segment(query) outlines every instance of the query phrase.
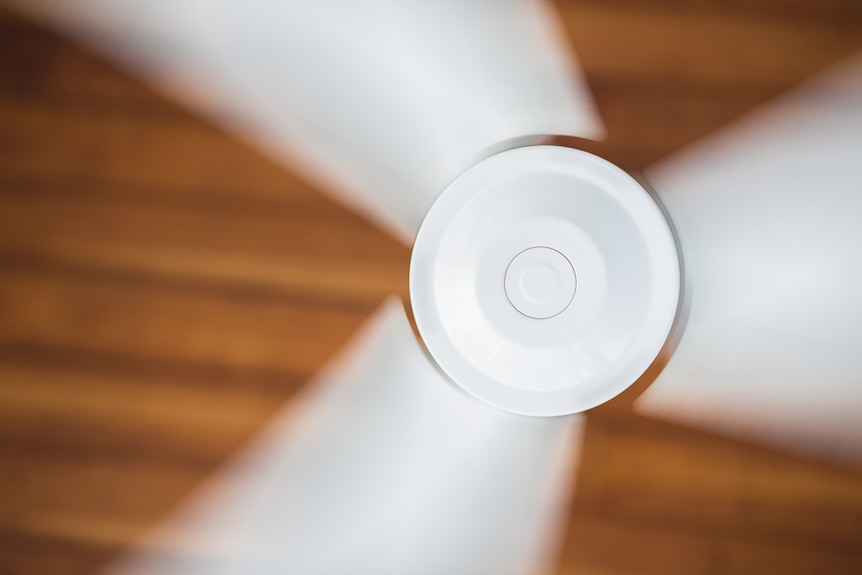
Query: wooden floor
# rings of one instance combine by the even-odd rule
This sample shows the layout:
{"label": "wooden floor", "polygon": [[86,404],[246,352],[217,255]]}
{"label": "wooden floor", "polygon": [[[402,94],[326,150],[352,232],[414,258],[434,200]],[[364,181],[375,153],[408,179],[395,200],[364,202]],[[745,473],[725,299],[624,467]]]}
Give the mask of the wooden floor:
{"label": "wooden floor", "polygon": [[[0,574],[89,574],[119,553],[190,494],[291,398],[390,292],[405,294],[408,250],[261,155],[60,37],[2,9],[0,16]],[[782,455],[609,409],[590,413],[582,465],[558,574],[862,573],[862,474]],[[640,169],[695,140],[862,47],[862,4],[855,0],[650,0],[563,2],[561,9],[610,133],[606,143],[587,145],[628,168]]]}

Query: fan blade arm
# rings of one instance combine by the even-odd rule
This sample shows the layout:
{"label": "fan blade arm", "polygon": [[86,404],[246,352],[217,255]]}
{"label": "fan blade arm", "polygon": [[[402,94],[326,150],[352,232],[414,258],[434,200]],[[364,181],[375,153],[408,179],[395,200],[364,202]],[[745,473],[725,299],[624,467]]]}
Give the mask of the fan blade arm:
{"label": "fan blade arm", "polygon": [[862,465],[862,384],[862,354],[858,353],[862,335],[862,228],[858,221],[862,206],[862,53],[858,53],[781,98],[652,168],[648,174],[676,227],[684,263],[686,292],[676,347],[663,371],[635,405],[638,411],[770,446],[847,465]]}
{"label": "fan blade arm", "polygon": [[565,43],[561,23],[545,0],[492,1],[464,0],[354,2],[337,0],[14,0],[13,4],[57,26],[251,144],[297,172],[409,245],[435,197],[460,173],[479,160],[510,147],[539,143],[551,135],[600,138],[604,130],[577,60]]}
{"label": "fan blade arm", "polygon": [[108,573],[170,572],[178,575],[260,573],[442,573],[470,575],[543,572],[553,560],[573,482],[582,430],[582,418],[530,418],[497,410],[456,390],[432,365],[412,333],[400,301],[389,300],[336,361],[246,449],[175,515],[167,519],[140,547],[114,565]]}

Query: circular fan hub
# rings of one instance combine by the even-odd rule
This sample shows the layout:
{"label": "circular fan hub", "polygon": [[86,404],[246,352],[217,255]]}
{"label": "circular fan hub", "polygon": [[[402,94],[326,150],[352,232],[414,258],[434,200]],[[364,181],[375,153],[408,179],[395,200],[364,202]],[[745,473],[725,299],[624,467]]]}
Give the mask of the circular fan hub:
{"label": "circular fan hub", "polygon": [[442,193],[428,213],[418,233],[411,260],[410,289],[415,321],[426,347],[440,367],[461,387],[490,404],[521,414],[550,416],[579,412],[611,399],[637,380],[657,356],[670,332],[680,295],[680,269],[676,246],[668,222],[652,197],[637,181],[609,162],[581,151],[551,145],[514,149],[490,157],[464,172]]}

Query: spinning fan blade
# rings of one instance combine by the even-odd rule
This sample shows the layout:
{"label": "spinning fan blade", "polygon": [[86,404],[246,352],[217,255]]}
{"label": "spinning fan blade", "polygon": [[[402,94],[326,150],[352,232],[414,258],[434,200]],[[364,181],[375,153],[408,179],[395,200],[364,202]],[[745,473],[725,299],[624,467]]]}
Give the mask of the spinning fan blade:
{"label": "spinning fan blade", "polygon": [[187,506],[156,529],[152,537],[108,569],[109,573],[231,574],[266,573],[493,574],[540,572],[549,556],[571,487],[581,434],[581,418],[533,418],[506,414],[455,390],[430,363],[414,337],[399,301],[388,302],[332,369],[248,448],[212,480]]}
{"label": "spinning fan blade", "polygon": [[663,372],[635,405],[640,411],[805,454],[856,464],[862,462],[862,224],[862,53],[761,111],[660,165],[649,174],[676,227],[684,261],[686,300],[678,344]]}
{"label": "spinning fan blade", "polygon": [[560,134],[599,137],[602,129],[585,84],[548,6],[541,0],[462,0],[353,2],[342,0],[18,0],[24,8],[55,21],[172,94],[281,159],[286,160],[409,243],[436,195],[461,171],[501,147],[539,140],[541,135]]}

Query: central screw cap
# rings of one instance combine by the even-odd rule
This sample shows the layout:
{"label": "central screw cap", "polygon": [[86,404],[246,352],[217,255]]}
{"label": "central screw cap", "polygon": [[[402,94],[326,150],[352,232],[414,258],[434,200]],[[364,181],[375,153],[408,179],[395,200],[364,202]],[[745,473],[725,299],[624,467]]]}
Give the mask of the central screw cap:
{"label": "central screw cap", "polygon": [[513,258],[506,270],[504,284],[507,297],[514,308],[525,316],[536,319],[545,319],[558,315],[566,309],[573,299],[577,283],[575,271],[569,260],[559,251],[546,247],[534,247],[522,251]]}

